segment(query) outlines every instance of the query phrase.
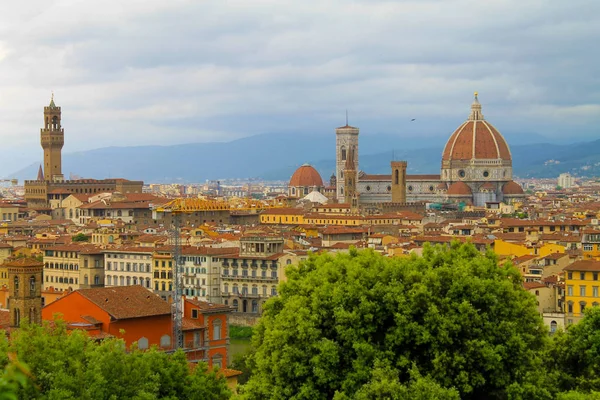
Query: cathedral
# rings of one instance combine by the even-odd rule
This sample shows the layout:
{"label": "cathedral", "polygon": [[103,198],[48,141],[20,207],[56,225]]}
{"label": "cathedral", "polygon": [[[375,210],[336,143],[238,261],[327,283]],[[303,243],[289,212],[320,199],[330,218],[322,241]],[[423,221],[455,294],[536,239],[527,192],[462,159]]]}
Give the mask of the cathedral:
{"label": "cathedral", "polygon": [[483,206],[490,202],[504,202],[509,203],[525,196],[521,186],[512,180],[512,156],[506,140],[494,126],[485,120],[476,92],[469,117],[450,136],[441,155],[441,169],[439,175],[406,175],[407,163],[403,161],[391,161],[390,165],[391,173],[382,175],[370,174],[359,170],[359,129],[348,125],[336,129],[336,163],[335,182],[336,198],[338,202],[364,206],[386,203],[402,204],[420,202],[436,203],[459,202],[476,206]]}

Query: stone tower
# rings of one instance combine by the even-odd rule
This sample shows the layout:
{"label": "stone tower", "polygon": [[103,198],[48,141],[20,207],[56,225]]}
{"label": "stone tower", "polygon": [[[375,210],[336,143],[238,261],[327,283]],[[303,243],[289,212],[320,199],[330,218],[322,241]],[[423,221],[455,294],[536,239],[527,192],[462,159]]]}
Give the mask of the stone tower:
{"label": "stone tower", "polygon": [[43,164],[44,178],[47,181],[63,181],[62,168],[61,151],[64,144],[64,130],[61,125],[61,108],[56,106],[52,95],[51,101],[48,107],[44,107],[44,126],[41,130],[41,144],[44,151],[44,166]]}
{"label": "stone tower", "polygon": [[33,258],[21,258],[4,262],[8,270],[9,288],[9,293],[10,327],[19,327],[21,322],[25,318],[31,322],[37,324],[41,324],[41,318],[42,300],[41,291],[43,280],[43,262],[37,260]]}
{"label": "stone tower", "polygon": [[391,161],[392,182],[391,187],[392,199],[392,203],[406,203],[406,177],[407,161]]}
{"label": "stone tower", "polygon": [[345,183],[344,170],[349,153],[349,148],[354,148],[353,160],[355,172],[354,182],[358,182],[358,170],[359,166],[358,153],[358,143],[359,129],[355,127],[349,126],[346,122],[346,125],[336,129],[336,193],[336,197],[339,203],[345,201],[344,185]]}
{"label": "stone tower", "polygon": [[355,149],[353,146],[349,146],[348,152],[345,164],[343,171],[344,181],[344,188],[343,186],[344,194],[344,203],[352,205],[353,199],[357,199],[357,173],[355,164],[353,160],[355,159],[354,157]]}

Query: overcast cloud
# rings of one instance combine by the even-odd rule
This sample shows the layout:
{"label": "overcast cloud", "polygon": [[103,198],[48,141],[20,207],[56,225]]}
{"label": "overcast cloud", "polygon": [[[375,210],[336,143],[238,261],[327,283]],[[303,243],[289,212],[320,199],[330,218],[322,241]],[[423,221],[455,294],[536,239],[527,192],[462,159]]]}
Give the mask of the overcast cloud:
{"label": "overcast cloud", "polygon": [[29,0],[5,4],[0,15],[0,103],[3,123],[0,128],[4,159],[0,173],[8,173],[42,157],[39,138],[43,110],[54,90],[56,102],[62,107],[66,141],[64,152],[108,146],[221,141],[260,133],[309,131],[332,135],[334,128],[343,123],[345,108],[350,110],[351,123],[360,127],[363,134],[386,132],[410,136],[439,137],[448,135],[468,114],[473,91],[479,91],[485,117],[503,132],[536,133],[555,139],[565,135],[580,140],[600,138],[600,0],[418,0],[410,1],[288,0],[201,0],[106,0],[102,2]]}

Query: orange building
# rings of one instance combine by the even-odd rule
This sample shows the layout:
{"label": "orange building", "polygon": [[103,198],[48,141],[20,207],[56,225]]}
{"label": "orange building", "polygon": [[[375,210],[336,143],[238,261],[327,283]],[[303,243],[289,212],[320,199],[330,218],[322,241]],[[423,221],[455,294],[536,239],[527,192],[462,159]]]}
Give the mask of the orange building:
{"label": "orange building", "polygon": [[[155,346],[165,350],[173,350],[173,336],[171,306],[159,296],[138,285],[103,288],[82,289],[68,294],[43,308],[42,313],[42,320],[52,320],[57,313],[68,323],[70,328],[86,330],[90,335],[100,338],[109,337],[122,338],[129,347],[136,341],[140,350]],[[209,365],[226,366],[227,358],[228,340],[227,314],[230,308],[220,305],[214,305],[197,301],[185,300],[183,328],[184,334],[184,349],[189,361],[206,361]]]}

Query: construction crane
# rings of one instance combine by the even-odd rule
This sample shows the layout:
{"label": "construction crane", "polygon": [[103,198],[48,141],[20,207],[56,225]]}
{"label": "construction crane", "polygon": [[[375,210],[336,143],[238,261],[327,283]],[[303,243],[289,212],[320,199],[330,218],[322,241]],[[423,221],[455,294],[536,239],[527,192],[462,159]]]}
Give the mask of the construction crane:
{"label": "construction crane", "polygon": [[173,275],[173,296],[172,311],[173,327],[174,349],[184,348],[183,325],[183,273],[184,269],[182,255],[181,229],[182,221],[181,216],[184,214],[206,211],[228,210],[230,211],[241,210],[262,210],[283,207],[283,203],[273,200],[259,200],[247,198],[238,199],[234,199],[227,201],[193,198],[177,198],[161,206],[155,208],[155,211],[163,214],[168,213],[172,215],[172,227],[171,231],[173,247],[174,266]]}

